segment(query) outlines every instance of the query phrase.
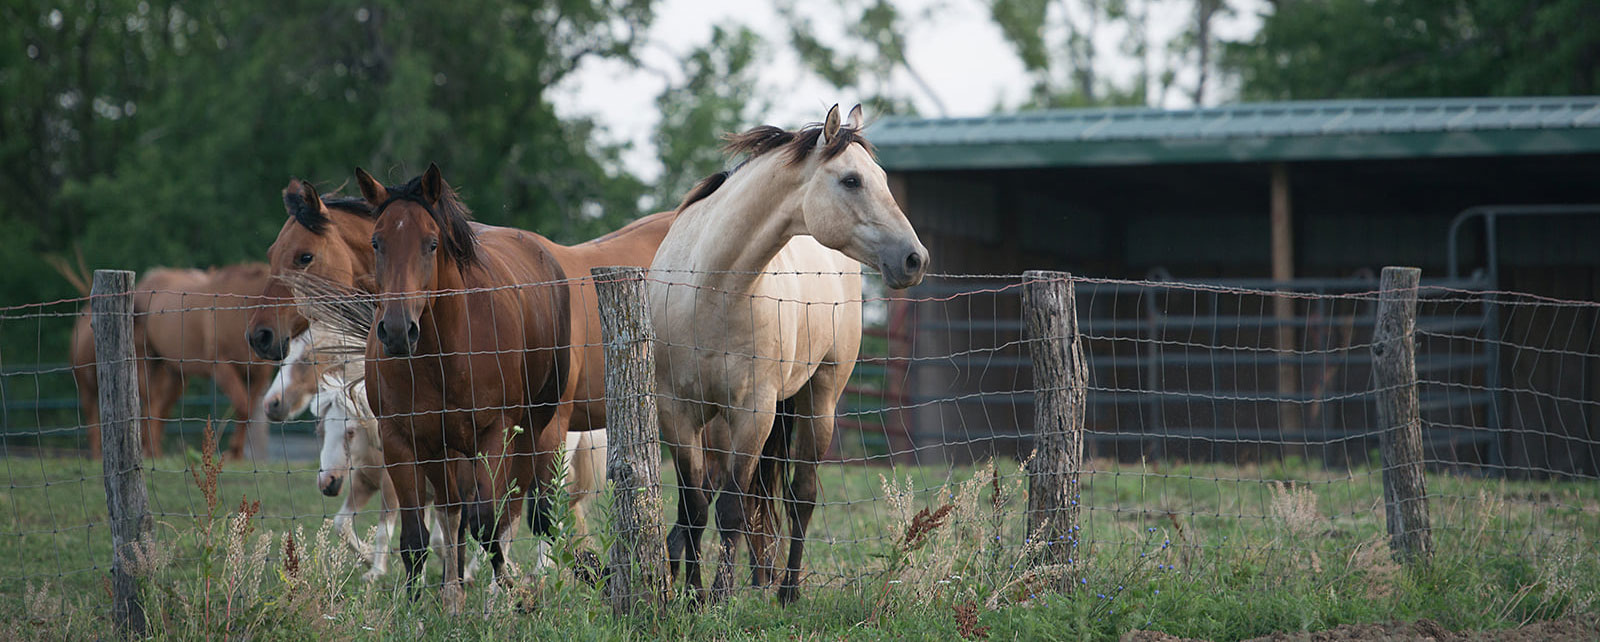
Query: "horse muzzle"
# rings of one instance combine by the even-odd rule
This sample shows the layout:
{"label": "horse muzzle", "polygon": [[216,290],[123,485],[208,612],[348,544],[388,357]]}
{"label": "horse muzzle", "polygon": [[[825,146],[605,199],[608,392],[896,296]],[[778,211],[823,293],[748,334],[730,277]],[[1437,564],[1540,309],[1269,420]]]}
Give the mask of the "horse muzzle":
{"label": "horse muzzle", "polygon": [[342,478],[325,472],[319,474],[318,483],[319,489],[323,495],[330,497],[334,497],[338,495],[342,485]]}
{"label": "horse muzzle", "polygon": [[272,361],[281,361],[287,356],[289,345],[289,337],[279,339],[271,328],[265,326],[261,326],[249,333],[248,342],[254,352],[261,358]]}
{"label": "horse muzzle", "polygon": [[272,399],[266,404],[265,413],[268,420],[272,422],[285,422],[288,418],[288,407],[280,396]]}
{"label": "horse muzzle", "polygon": [[397,320],[393,324],[388,318],[379,321],[375,328],[376,336],[385,349],[385,355],[393,357],[406,357],[415,353],[417,344],[420,338],[420,328],[417,322],[413,320],[407,320],[403,322],[404,332],[398,331],[403,324]]}
{"label": "horse muzzle", "polygon": [[900,250],[886,253],[880,261],[879,268],[887,286],[892,289],[903,289],[915,286],[923,280],[929,261],[928,251],[919,243],[914,243]]}

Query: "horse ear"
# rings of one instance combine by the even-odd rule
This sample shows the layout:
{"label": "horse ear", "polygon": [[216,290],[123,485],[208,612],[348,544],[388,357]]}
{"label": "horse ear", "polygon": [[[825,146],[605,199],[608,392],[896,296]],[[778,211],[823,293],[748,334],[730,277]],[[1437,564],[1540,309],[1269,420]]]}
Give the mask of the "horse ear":
{"label": "horse ear", "polygon": [[431,163],[421,178],[422,195],[429,204],[437,203],[443,195],[443,187],[444,183],[441,173],[436,163]]}
{"label": "horse ear", "polygon": [[359,188],[365,199],[371,206],[377,207],[383,204],[388,198],[387,189],[362,168],[356,167],[355,172]]}
{"label": "horse ear", "polygon": [[859,131],[864,125],[864,118],[862,105],[858,103],[852,108],[847,117],[845,126]]}
{"label": "horse ear", "polygon": [[299,207],[305,207],[315,212],[326,215],[327,209],[316,189],[310,183],[297,178],[292,178],[282,192],[285,207],[289,214],[294,215]]}
{"label": "horse ear", "polygon": [[838,135],[841,125],[838,104],[834,104],[829,111],[824,122],[821,135],[818,139],[818,147],[824,146]]}

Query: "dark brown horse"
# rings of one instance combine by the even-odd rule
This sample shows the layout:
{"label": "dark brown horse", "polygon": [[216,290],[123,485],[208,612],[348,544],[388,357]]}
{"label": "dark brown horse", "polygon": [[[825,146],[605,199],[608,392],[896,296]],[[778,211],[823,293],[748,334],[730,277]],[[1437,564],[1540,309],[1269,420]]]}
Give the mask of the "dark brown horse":
{"label": "dark brown horse", "polygon": [[427,481],[444,513],[441,526],[445,540],[443,602],[450,613],[460,609],[461,528],[469,528],[490,553],[497,579],[505,579],[505,553],[526,493],[554,484],[554,466],[534,466],[534,441],[552,420],[560,402],[569,366],[569,299],[565,273],[531,232],[477,224],[434,165],[421,176],[391,191],[358,168],[357,182],[377,218],[372,238],[380,303],[377,322],[368,341],[366,376],[369,401],[379,419],[385,460],[401,506],[401,554],[413,589],[427,549],[420,484]]}
{"label": "dark brown horse", "polygon": [[280,277],[291,272],[308,274],[342,285],[370,289],[369,281],[374,269],[374,259],[370,244],[373,221],[371,209],[363,199],[320,195],[311,184],[292,178],[281,194],[289,216],[267,254],[272,278],[262,295],[271,305],[252,310],[247,323],[246,335],[253,351],[262,358],[277,361],[286,357],[290,340],[306,330],[308,323],[292,303],[291,294]]}
{"label": "dark brown horse", "polygon": [[[164,422],[181,396],[187,377],[198,376],[212,379],[232,404],[237,425],[229,447],[229,456],[240,458],[253,429],[259,446],[266,426],[256,412],[256,405],[273,378],[272,364],[255,358],[242,340],[245,319],[267,285],[268,271],[264,264],[242,264],[206,270],[156,268],[146,273],[136,285],[134,294],[136,355],[140,358],[139,375],[146,412],[144,447],[147,455],[160,456]],[[98,456],[99,433],[97,388],[92,331],[86,318],[79,321],[75,332],[72,354],[92,450]]]}

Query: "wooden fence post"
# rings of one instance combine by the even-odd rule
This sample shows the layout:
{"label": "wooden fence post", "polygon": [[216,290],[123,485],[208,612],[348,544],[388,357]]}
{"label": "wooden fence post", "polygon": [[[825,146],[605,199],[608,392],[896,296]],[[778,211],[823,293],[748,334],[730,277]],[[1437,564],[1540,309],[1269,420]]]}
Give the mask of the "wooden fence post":
{"label": "wooden fence post", "polygon": [[140,429],[140,406],[133,329],[133,272],[120,270],[97,270],[94,274],[91,295],[91,321],[95,344],[101,426],[100,433],[105,492],[112,538],[112,620],[126,637],[144,637],[146,621],[138,593],[138,583],[125,567],[132,554],[131,546],[145,538],[153,528],[142,470],[142,449]]}
{"label": "wooden fence post", "polygon": [[653,333],[644,294],[644,269],[637,267],[595,267],[591,273],[595,279],[603,337],[608,441],[607,476],[613,486],[612,528],[616,538],[609,553],[606,594],[617,614],[645,613],[663,604],[667,592],[666,557],[660,477],[660,439],[654,381]]}
{"label": "wooden fence post", "polygon": [[1382,270],[1377,320],[1372,347],[1377,384],[1376,404],[1379,427],[1387,528],[1393,553],[1402,560],[1426,562],[1432,555],[1431,532],[1424,475],[1420,417],[1415,362],[1415,324],[1421,271],[1417,268],[1386,267]]}
{"label": "wooden fence post", "polygon": [[1047,542],[1041,563],[1058,564],[1073,559],[1078,540],[1079,491],[1078,477],[1081,467],[1087,379],[1087,366],[1078,330],[1074,290],[1069,274],[1049,271],[1025,271],[1022,301],[1026,341],[1030,348],[1034,386],[1034,451],[1028,466],[1028,520],[1030,536]]}

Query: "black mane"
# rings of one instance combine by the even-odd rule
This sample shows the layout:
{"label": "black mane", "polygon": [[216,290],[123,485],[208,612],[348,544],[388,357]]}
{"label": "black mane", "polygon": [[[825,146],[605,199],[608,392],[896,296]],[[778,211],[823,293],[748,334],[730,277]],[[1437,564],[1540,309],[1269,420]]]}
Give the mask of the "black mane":
{"label": "black mane", "polygon": [[787,150],[790,165],[802,162],[815,153],[820,154],[822,161],[830,160],[840,155],[852,144],[859,144],[870,154],[875,154],[875,147],[861,135],[860,128],[841,126],[838,132],[820,151],[816,145],[823,132],[823,124],[812,124],[796,131],[792,131],[769,125],[758,126],[742,133],[724,135],[723,152],[732,155],[745,154],[748,158],[733,169],[712,174],[695,185],[679,205],[677,211],[681,212],[692,204],[711,195],[735,172],[747,162],[777,150]]}

